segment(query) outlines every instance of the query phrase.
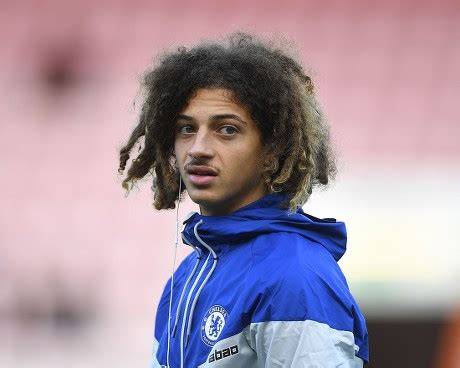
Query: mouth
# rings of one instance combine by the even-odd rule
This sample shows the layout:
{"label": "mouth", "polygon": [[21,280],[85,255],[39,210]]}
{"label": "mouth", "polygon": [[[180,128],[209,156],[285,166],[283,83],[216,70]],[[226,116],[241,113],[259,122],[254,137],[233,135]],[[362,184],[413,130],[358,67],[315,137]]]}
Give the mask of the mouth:
{"label": "mouth", "polygon": [[190,165],[186,167],[186,171],[188,175],[190,182],[197,187],[202,186],[206,186],[210,184],[215,180],[218,175],[217,170],[209,166],[197,165]]}

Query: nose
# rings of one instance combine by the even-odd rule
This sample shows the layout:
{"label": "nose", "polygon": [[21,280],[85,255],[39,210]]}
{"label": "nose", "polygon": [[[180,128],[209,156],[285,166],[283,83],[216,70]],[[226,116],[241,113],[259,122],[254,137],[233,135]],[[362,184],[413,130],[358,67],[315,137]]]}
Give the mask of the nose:
{"label": "nose", "polygon": [[206,158],[208,159],[213,157],[215,153],[212,143],[212,138],[210,133],[203,129],[199,129],[195,135],[191,145],[187,153],[190,157],[195,158]]}

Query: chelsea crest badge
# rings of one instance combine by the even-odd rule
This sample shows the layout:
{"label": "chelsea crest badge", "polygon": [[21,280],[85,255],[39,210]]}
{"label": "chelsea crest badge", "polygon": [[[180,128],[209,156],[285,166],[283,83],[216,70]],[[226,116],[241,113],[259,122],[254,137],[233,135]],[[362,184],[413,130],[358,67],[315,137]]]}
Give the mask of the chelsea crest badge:
{"label": "chelsea crest badge", "polygon": [[218,305],[214,305],[208,310],[202,320],[201,325],[201,337],[203,342],[207,345],[212,347],[216,342],[220,335],[225,325],[228,314],[224,307]]}

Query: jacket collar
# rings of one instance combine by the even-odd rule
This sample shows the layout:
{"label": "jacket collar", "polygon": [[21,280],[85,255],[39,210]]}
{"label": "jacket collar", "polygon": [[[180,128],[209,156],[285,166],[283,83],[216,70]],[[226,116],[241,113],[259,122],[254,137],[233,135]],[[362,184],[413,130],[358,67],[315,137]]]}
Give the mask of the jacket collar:
{"label": "jacket collar", "polygon": [[294,214],[281,207],[288,200],[285,195],[277,193],[271,193],[225,216],[206,216],[196,213],[188,217],[184,222],[183,238],[186,243],[202,248],[194,233],[195,227],[201,239],[218,253],[227,246],[236,246],[260,235],[279,232],[296,233],[306,238],[321,244],[333,255],[334,259],[339,260],[346,251],[346,231],[345,224],[334,219],[319,219],[307,214],[300,208]]}

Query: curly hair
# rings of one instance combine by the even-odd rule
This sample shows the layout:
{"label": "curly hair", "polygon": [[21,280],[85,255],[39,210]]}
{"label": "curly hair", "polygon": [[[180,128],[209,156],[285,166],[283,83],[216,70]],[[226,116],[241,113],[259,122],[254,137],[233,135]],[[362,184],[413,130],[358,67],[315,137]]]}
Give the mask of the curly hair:
{"label": "curly hair", "polygon": [[[120,150],[119,173],[123,174],[134,146],[143,140],[137,156],[132,162],[122,183],[123,188],[129,191],[137,181],[151,173],[153,179],[154,205],[156,209],[175,208],[175,203],[179,198],[179,170],[175,167],[174,150],[175,131],[174,124],[177,115],[183,110],[194,93],[201,88],[222,88],[231,91],[236,102],[247,108],[260,131],[262,143],[270,154],[263,166],[263,177],[268,192],[281,192],[287,196],[286,207],[293,211],[307,201],[315,186],[327,184],[336,172],[335,158],[331,148],[328,126],[316,99],[312,80],[304,71],[300,63],[276,42],[263,40],[247,33],[237,32],[222,41],[205,41],[189,49],[181,47],[176,50],[162,54],[144,76],[142,85],[145,96],[137,126],[133,130],[128,141]],[[186,188],[182,184],[181,193]]]}

